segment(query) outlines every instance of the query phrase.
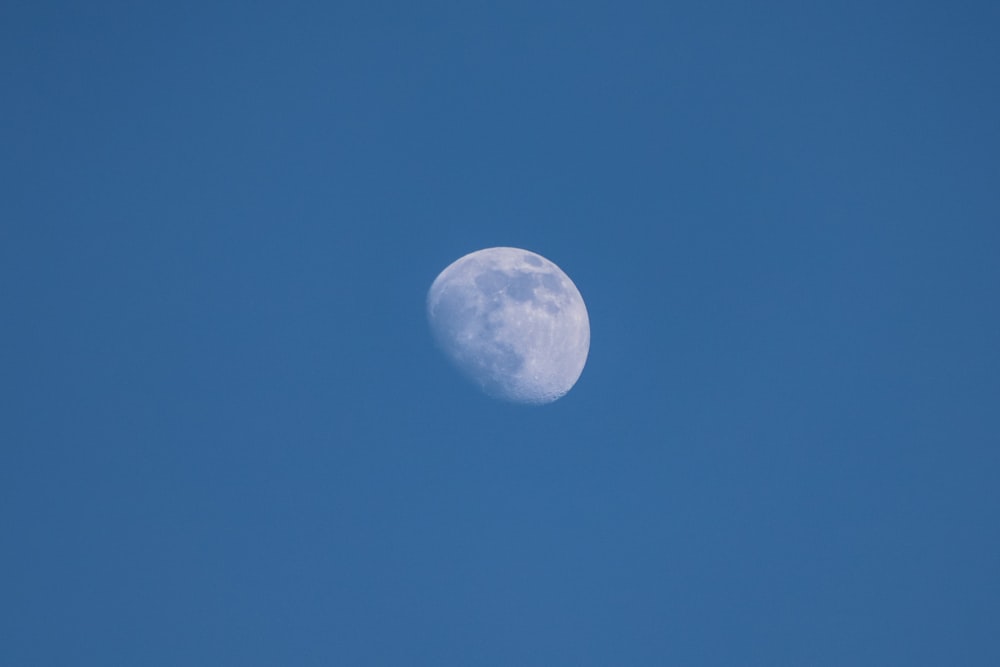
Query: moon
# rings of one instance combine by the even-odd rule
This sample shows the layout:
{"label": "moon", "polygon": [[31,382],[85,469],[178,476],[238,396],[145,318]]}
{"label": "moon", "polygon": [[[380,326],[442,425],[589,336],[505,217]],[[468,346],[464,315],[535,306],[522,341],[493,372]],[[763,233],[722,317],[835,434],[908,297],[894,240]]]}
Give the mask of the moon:
{"label": "moon", "polygon": [[590,333],[588,313],[580,292],[567,275],[553,262],[531,251],[508,247],[496,247],[477,251],[460,258],[443,270],[434,281],[427,295],[427,315],[437,345],[461,372],[490,396],[517,403],[544,404],[557,400],[572,388],[582,373],[589,353]]}

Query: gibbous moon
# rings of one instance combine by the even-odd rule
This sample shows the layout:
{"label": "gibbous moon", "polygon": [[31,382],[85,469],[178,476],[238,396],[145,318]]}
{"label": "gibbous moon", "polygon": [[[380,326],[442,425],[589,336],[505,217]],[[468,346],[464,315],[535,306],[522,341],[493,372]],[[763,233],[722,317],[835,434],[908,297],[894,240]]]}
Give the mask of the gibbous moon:
{"label": "gibbous moon", "polygon": [[497,247],[477,251],[462,257],[444,269],[432,284],[427,297],[427,309],[430,326],[437,343],[458,369],[490,396],[520,403],[541,404],[554,401],[570,390],[579,378],[587,359],[590,342],[589,320],[584,302],[576,286],[560,268],[544,257],[524,249]]}

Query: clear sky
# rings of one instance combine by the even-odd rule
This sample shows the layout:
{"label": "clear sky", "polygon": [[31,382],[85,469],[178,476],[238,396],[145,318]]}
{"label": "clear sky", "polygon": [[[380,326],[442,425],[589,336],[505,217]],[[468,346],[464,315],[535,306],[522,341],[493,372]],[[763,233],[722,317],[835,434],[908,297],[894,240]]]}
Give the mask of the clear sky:
{"label": "clear sky", "polygon": [[[0,12],[0,665],[1000,665],[1000,5],[996,2],[536,2],[88,3],[9,1]],[[559,264],[584,294],[593,328],[590,359],[576,388],[551,406],[521,407],[490,400],[465,382],[433,346],[423,311],[426,292],[437,273],[464,253],[499,244],[531,249]]]}

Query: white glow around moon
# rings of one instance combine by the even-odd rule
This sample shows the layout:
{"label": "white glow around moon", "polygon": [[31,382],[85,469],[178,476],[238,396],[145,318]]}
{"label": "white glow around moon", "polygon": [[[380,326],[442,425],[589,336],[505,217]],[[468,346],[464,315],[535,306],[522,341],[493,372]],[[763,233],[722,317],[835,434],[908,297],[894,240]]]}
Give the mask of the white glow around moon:
{"label": "white glow around moon", "polygon": [[437,343],[461,372],[492,396],[516,402],[538,404],[554,401],[570,390],[581,374],[589,353],[590,331],[587,311],[579,291],[566,274],[552,262],[530,251],[514,248],[499,247],[481,250],[462,257],[444,269],[431,286],[427,299],[428,318]]}

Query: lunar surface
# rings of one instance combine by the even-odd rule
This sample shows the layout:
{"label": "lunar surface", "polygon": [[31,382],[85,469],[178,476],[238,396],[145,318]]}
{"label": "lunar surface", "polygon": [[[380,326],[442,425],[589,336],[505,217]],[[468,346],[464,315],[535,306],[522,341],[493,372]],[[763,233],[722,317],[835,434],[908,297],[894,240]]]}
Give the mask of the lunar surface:
{"label": "lunar surface", "polygon": [[542,256],[523,249],[499,247],[474,252],[459,259],[444,269],[432,284],[427,297],[428,320],[438,345],[460,371],[490,396],[519,403],[540,404],[552,402],[570,390],[579,378],[587,359],[590,341],[589,319],[584,302],[576,286],[560,268]]}

